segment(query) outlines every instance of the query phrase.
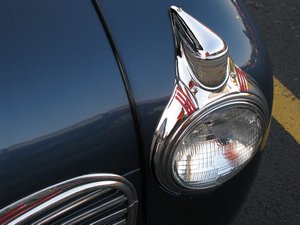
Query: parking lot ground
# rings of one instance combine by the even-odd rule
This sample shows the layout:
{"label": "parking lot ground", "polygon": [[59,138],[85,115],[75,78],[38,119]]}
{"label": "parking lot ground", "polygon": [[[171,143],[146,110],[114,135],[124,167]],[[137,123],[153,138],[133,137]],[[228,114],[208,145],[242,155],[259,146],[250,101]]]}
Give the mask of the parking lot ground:
{"label": "parking lot ground", "polygon": [[272,115],[295,140],[300,144],[300,100],[290,91],[276,78],[274,78],[274,96],[273,111]]}
{"label": "parking lot ground", "polygon": [[275,74],[274,81],[275,86],[274,95],[273,118],[268,143],[263,156],[259,170],[247,199],[238,216],[233,223],[235,225],[300,225],[300,156],[299,131],[300,111],[299,109],[300,87],[300,7],[299,0],[245,0],[245,1],[257,24],[263,39],[269,51],[273,72]]}

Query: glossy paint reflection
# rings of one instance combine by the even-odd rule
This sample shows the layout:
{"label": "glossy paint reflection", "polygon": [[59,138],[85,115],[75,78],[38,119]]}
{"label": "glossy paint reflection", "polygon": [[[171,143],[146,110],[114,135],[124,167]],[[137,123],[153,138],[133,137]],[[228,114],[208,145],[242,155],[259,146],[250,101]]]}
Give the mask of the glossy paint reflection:
{"label": "glossy paint reflection", "polygon": [[36,1],[26,2],[6,1],[5,12],[0,16],[11,21],[3,24],[3,31],[5,35],[0,37],[1,52],[0,103],[1,101],[0,114],[1,127],[0,134],[0,149],[14,144],[32,139],[72,125],[77,122],[107,111],[126,103],[127,99],[123,92],[122,83],[119,76],[119,72],[99,21],[91,3],[82,3],[71,1],[63,3],[54,4],[49,1],[44,2]]}
{"label": "glossy paint reflection", "polygon": [[139,167],[138,160],[136,138],[127,96],[124,87],[115,59],[92,2],[88,1],[45,1],[31,0],[26,2],[20,1],[1,1],[1,16],[0,25],[4,35],[0,35],[0,178],[0,208],[16,200],[42,188],[72,177],[94,172],[113,172],[119,174],[123,174]]}

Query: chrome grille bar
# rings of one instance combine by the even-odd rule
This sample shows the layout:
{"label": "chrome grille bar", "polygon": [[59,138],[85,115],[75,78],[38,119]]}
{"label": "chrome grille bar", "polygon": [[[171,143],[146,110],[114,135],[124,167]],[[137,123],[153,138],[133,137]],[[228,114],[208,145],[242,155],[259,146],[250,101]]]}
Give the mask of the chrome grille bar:
{"label": "chrome grille bar", "polygon": [[91,174],[71,179],[44,189],[18,201],[0,211],[0,224],[6,225],[21,224],[32,224],[36,225],[45,224],[74,224],[78,223],[83,224],[101,224],[105,223],[122,224],[127,224],[134,225],[136,222],[138,201],[136,192],[132,184],[127,180],[120,176],[112,174]]}
{"label": "chrome grille bar", "polygon": [[[128,200],[127,199],[126,196],[122,195],[123,196],[120,196],[95,208],[79,215],[63,223],[65,225],[69,224],[73,224],[80,223],[98,214],[99,214],[108,209],[113,208],[123,203]],[[127,212],[127,209],[126,210]]]}
{"label": "chrome grille bar", "polygon": [[51,213],[48,214],[44,217],[33,223],[33,225],[38,225],[48,223],[59,216],[66,213],[75,208],[93,199],[110,191],[112,189],[106,189],[102,190],[103,189],[92,192],[90,195],[84,196],[56,210]]}

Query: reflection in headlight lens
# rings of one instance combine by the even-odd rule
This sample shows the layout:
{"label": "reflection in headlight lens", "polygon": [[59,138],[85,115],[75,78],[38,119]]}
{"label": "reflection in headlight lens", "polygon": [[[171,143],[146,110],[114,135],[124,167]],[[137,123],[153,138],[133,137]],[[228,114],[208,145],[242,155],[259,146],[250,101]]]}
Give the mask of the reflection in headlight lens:
{"label": "reflection in headlight lens", "polygon": [[250,110],[246,108],[231,108],[214,112],[205,117],[194,126],[183,137],[177,146],[175,152],[173,159],[173,175],[175,179],[181,185],[191,188],[201,189],[215,186],[224,182],[241,170],[254,155],[260,143],[263,130],[262,120],[257,110]]}

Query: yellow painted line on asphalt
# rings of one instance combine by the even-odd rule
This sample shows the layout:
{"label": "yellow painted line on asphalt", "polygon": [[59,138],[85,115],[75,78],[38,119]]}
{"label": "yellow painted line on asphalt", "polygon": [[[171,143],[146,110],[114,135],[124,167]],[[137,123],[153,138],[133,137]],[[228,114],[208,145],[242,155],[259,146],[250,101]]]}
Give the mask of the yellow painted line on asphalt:
{"label": "yellow painted line on asphalt", "polygon": [[293,95],[293,93],[286,88],[279,80],[274,77],[274,92],[273,113],[273,117],[283,126],[285,130],[289,132],[290,136],[291,134],[297,142],[300,143],[300,101],[297,97]]}

